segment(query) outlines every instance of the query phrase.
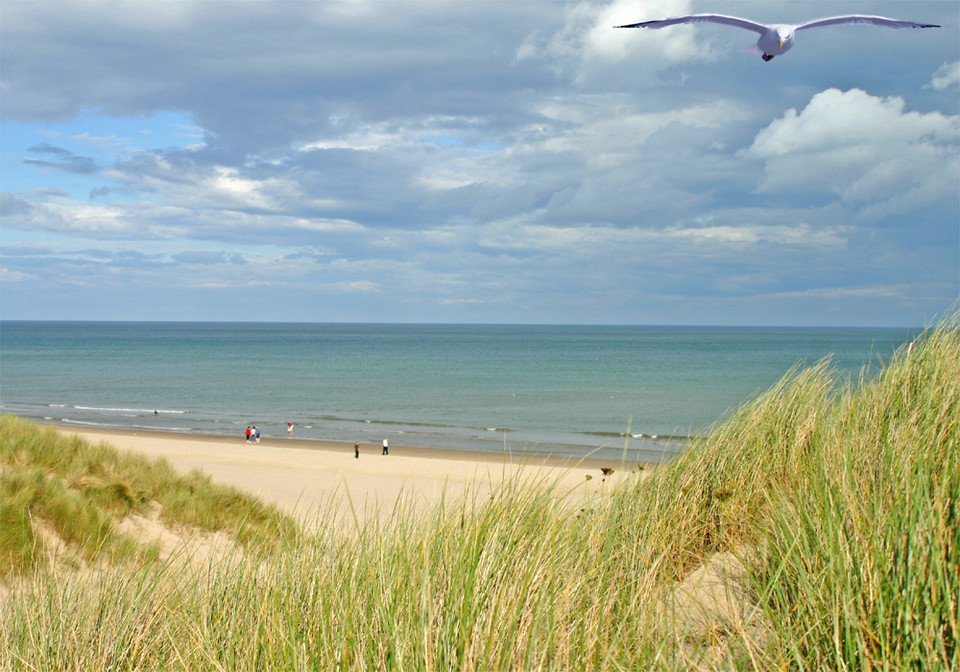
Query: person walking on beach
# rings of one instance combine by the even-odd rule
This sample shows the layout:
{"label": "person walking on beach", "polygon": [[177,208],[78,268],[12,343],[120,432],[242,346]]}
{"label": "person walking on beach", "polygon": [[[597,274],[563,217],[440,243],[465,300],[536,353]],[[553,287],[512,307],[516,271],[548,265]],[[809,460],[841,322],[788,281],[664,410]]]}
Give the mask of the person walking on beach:
{"label": "person walking on beach", "polygon": [[246,429],[246,433],[245,434],[247,443],[250,443],[251,440],[252,430],[250,426],[249,425]]}
{"label": "person walking on beach", "polygon": [[255,426],[254,430],[255,442],[257,444],[261,443],[260,442],[261,431],[259,426]]}
{"label": "person walking on beach", "polygon": [[360,442],[356,441],[354,446],[355,454],[355,458],[358,459],[359,457]]}
{"label": "person walking on beach", "polygon": [[388,444],[388,440],[386,437],[383,439],[382,446],[382,455],[388,455],[389,446]]}

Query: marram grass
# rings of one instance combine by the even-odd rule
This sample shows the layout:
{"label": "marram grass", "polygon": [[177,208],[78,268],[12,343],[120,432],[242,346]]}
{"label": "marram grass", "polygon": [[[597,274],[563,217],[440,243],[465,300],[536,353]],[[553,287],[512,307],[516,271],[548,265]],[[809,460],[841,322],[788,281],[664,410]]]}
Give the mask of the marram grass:
{"label": "marram grass", "polygon": [[123,453],[106,445],[93,445],[78,437],[61,434],[51,428],[43,428],[13,416],[0,417],[0,579],[44,565],[52,549],[46,548],[50,536],[67,543],[78,561],[121,560],[145,552],[115,530],[117,519],[129,513],[143,513],[153,501],[161,505],[164,522],[171,527],[189,527],[210,532],[226,531],[245,544],[260,551],[275,550],[295,540],[300,533],[292,519],[233,488],[213,484],[208,477],[197,472],[179,476],[165,460],[151,462],[140,456]]}
{"label": "marram grass", "polygon": [[955,323],[936,329],[899,353],[872,383],[841,399],[823,430],[808,467],[793,490],[772,491],[767,550],[758,575],[769,582],[770,608],[782,622],[781,638],[787,659],[806,669],[883,670],[960,670],[958,607],[960,594],[960,337]]}
{"label": "marram grass", "polygon": [[[634,670],[660,669],[917,670],[960,669],[958,610],[960,551],[957,503],[960,498],[960,338],[955,319],[926,333],[894,356],[879,373],[854,382],[838,380],[827,362],[789,372],[780,383],[734,412],[676,461],[643,478],[627,478],[595,503],[576,504],[550,485],[523,474],[489,495],[472,494],[425,509],[402,505],[391,515],[370,518],[351,532],[294,533],[279,525],[271,542],[268,524],[246,540],[247,551],[200,566],[143,557],[83,573],[45,565],[27,552],[3,553],[4,573],[26,575],[0,604],[0,669],[245,670]],[[4,418],[2,494],[3,544],[25,547],[44,496],[29,452],[42,452],[55,436]],[[744,573],[733,578],[744,616],[700,629],[673,607],[679,585],[706,561],[721,557],[736,558]],[[153,498],[125,468],[112,467],[84,490],[97,502],[81,537],[89,537],[112,514]],[[7,446],[11,425],[36,439],[11,452]],[[92,483],[77,466],[67,484]],[[189,487],[169,501],[190,500]],[[253,552],[260,543],[272,546],[274,553]],[[17,533],[5,537],[8,519]]]}

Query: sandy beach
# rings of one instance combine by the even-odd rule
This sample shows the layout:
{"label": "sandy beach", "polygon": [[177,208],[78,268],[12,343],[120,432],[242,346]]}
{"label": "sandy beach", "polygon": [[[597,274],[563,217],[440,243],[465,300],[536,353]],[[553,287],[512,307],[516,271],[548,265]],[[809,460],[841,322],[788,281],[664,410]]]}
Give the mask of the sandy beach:
{"label": "sandy beach", "polygon": [[[589,497],[611,487],[626,471],[637,469],[635,464],[620,465],[597,461],[575,461],[537,457],[423,449],[391,445],[389,455],[383,457],[380,445],[362,444],[359,459],[354,456],[353,445],[291,439],[263,439],[258,445],[245,442],[242,438],[60,427],[62,433],[79,435],[94,443],[102,442],[155,459],[164,458],[179,471],[201,470],[216,482],[231,485],[277,505],[309,524],[319,515],[356,513],[361,522],[375,511],[387,516],[399,501],[407,500],[419,506],[462,495],[466,491],[482,494],[518,473],[531,483],[555,483],[557,493],[572,493],[576,498]],[[603,467],[615,470],[609,477],[601,473]]]}

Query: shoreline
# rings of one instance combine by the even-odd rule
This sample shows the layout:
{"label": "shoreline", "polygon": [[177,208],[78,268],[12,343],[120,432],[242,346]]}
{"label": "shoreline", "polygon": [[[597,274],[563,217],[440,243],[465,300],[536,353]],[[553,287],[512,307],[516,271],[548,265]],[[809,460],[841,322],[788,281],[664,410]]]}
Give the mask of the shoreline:
{"label": "shoreline", "polygon": [[[298,426],[295,434],[288,434],[284,423],[262,421],[258,424],[265,429],[264,440],[279,441],[281,446],[291,442],[306,442],[315,446],[353,445],[355,439],[378,445],[385,435],[390,441],[418,450],[493,457],[499,459],[510,454],[550,460],[565,460],[569,465],[583,460],[605,466],[617,465],[624,461],[651,466],[672,461],[701,436],[694,433],[630,434],[611,432],[584,432],[574,433],[591,438],[589,444],[547,434],[538,440],[518,436],[508,443],[506,433],[514,430],[486,430],[486,434],[503,433],[503,440],[491,440],[486,436],[447,435],[428,431],[423,437],[418,433],[419,425],[373,422],[368,426],[352,431],[341,426],[331,430],[311,425]],[[4,412],[46,425],[53,425],[78,430],[152,433],[188,437],[199,436],[226,440],[243,439],[243,425],[233,423],[230,427],[170,426],[151,424],[144,419],[132,424],[121,422],[101,422],[32,412],[26,409],[6,408]],[[174,411],[159,411],[160,416],[167,416]],[[369,428],[379,424],[384,425],[378,430]],[[518,431],[522,434],[531,430]]]}
{"label": "shoreline", "polygon": [[247,443],[243,438],[114,429],[87,428],[50,424],[60,434],[79,436],[95,444],[105,444],[152,459],[166,459],[180,474],[198,470],[220,484],[230,485],[280,507],[309,526],[334,517],[341,523],[352,524],[387,515],[406,505],[420,507],[446,501],[458,501],[461,495],[489,495],[501,484],[517,477],[524,486],[552,485],[558,496],[573,495],[575,503],[604,493],[627,474],[636,473],[640,465],[646,474],[657,465],[517,454],[491,454],[391,445],[389,455],[383,457],[379,444],[362,444],[360,459],[354,457],[353,445],[305,439],[263,439],[260,444]]}
{"label": "shoreline", "polygon": [[[557,456],[539,452],[505,451],[499,453],[450,448],[419,447],[396,444],[390,441],[390,457],[401,454],[393,451],[401,451],[404,456],[430,459],[502,464],[505,460],[515,464],[552,467],[581,467],[598,470],[604,467],[617,469],[642,467],[646,470],[654,469],[664,463],[651,461],[617,460],[604,458]],[[51,426],[62,432],[96,436],[137,437],[205,442],[220,445],[245,446],[271,448],[284,448],[341,453],[353,455],[353,445],[347,442],[293,437],[274,437],[262,438],[259,444],[249,443],[242,438],[222,435],[158,430],[147,430],[81,426],[56,422],[42,422],[28,418],[42,426]],[[380,443],[361,443],[361,453],[380,455],[381,447]]]}

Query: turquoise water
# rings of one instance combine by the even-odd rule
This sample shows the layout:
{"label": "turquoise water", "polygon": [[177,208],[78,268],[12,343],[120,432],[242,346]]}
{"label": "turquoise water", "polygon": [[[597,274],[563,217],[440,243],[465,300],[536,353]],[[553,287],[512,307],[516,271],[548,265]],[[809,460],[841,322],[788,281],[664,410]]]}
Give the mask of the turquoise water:
{"label": "turquoise water", "polygon": [[500,452],[504,450],[620,458],[627,442],[630,460],[670,457],[686,445],[679,437],[701,434],[711,422],[779,379],[796,362],[812,363],[831,354],[838,369],[855,378],[867,363],[875,370],[916,333],[905,329],[747,328],[572,326],[5,322],[0,325],[0,410],[44,421],[89,426],[240,436],[248,424],[259,424],[265,437],[287,437],[286,423],[293,422],[294,437],[377,444],[387,435],[392,444]]}

